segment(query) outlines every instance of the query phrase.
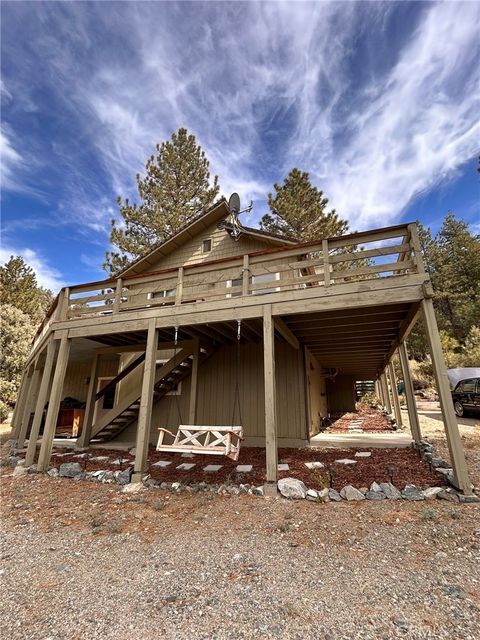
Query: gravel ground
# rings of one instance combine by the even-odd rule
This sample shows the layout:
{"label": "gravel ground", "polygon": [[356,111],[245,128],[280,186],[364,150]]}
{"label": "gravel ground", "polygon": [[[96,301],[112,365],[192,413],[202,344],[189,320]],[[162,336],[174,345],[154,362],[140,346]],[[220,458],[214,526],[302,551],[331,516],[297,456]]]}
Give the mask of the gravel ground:
{"label": "gravel ground", "polygon": [[182,639],[283,638],[314,639],[391,638],[472,639],[480,637],[480,540],[479,505],[455,505],[442,501],[415,503],[404,502],[317,504],[251,496],[218,496],[214,494],[169,494],[154,488],[135,495],[122,494],[117,487],[28,475],[12,479],[10,470],[2,471],[1,572],[0,613],[4,638],[38,640]]}

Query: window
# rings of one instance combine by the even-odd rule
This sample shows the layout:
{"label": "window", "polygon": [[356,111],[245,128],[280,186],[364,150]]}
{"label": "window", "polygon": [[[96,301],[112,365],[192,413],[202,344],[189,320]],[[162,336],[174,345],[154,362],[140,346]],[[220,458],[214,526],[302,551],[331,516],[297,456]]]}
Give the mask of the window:
{"label": "window", "polygon": [[206,239],[202,241],[202,253],[206,253],[211,252],[212,248],[212,240],[210,239]]}
{"label": "window", "polygon": [[170,298],[175,297],[176,293],[176,288],[172,288],[174,289],[169,289],[153,292],[149,294],[149,299],[155,299]]}
{"label": "window", "polygon": [[[270,283],[274,280],[280,280],[280,273],[277,272],[273,273],[267,273],[249,277],[249,284],[258,284],[264,282]],[[270,287],[263,289],[257,289],[251,292],[254,295],[259,295],[273,292],[280,291],[280,287]],[[242,285],[242,278],[238,278],[227,281],[226,284],[227,288],[237,287]],[[231,294],[227,294],[227,298],[238,297],[242,295],[241,292],[235,292]]]}
{"label": "window", "polygon": [[471,393],[475,392],[475,379],[469,379],[461,382],[458,386],[456,390],[462,392],[467,393]]}

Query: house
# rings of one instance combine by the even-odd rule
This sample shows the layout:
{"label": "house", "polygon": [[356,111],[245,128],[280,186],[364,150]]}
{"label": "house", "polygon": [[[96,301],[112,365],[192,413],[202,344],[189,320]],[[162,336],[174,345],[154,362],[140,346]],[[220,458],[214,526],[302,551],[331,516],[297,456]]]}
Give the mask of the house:
{"label": "house", "polygon": [[174,430],[179,424],[220,425],[242,424],[246,446],[266,447],[267,482],[276,482],[278,446],[306,446],[328,412],[354,409],[356,381],[376,380],[384,399],[388,398],[387,375],[393,383],[392,357],[398,348],[405,377],[412,435],[417,442],[421,437],[409,371],[405,341],[420,313],[424,315],[457,485],[468,493],[470,484],[450,396],[431,297],[433,292],[421,258],[415,223],[304,243],[242,226],[223,198],[176,234],[133,263],[116,278],[63,288],[38,333],[25,369],[13,424],[21,448],[30,429],[25,463],[33,463],[40,431],[44,427],[37,468],[48,469],[61,401],[68,396],[84,404],[78,448],[101,442],[136,445],[134,481],[140,479],[146,468],[148,445],[157,441],[159,426]]}

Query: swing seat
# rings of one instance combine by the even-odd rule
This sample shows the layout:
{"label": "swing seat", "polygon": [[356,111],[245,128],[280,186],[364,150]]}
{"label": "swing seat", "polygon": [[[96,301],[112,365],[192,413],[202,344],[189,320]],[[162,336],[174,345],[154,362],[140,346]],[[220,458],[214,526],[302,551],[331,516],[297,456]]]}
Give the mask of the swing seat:
{"label": "swing seat", "polygon": [[[211,426],[179,425],[176,435],[167,429],[163,428],[159,428],[159,436],[156,450],[159,451],[214,455],[223,455],[237,462],[240,451],[240,444],[243,439],[243,427],[239,426]],[[172,436],[173,440],[173,444],[167,444],[163,441],[166,435]]]}

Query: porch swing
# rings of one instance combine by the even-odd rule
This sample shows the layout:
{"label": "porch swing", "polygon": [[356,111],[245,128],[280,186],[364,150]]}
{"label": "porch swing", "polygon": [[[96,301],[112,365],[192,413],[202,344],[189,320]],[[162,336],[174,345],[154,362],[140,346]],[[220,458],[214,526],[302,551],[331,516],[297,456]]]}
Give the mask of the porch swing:
{"label": "porch swing", "polygon": [[[214,455],[223,455],[237,462],[240,451],[240,444],[243,439],[243,426],[235,426],[235,419],[237,408],[240,424],[242,420],[239,387],[240,351],[241,329],[241,320],[237,320],[236,370],[235,379],[235,387],[231,426],[201,426],[180,424],[178,428],[176,435],[164,427],[159,427],[159,436],[156,451]],[[176,407],[180,423],[182,423],[181,409],[177,394],[175,393]],[[175,330],[175,358],[177,354],[178,326]],[[167,435],[174,439],[171,444],[167,444],[163,441]],[[169,402],[166,422],[169,423],[170,409]]]}

